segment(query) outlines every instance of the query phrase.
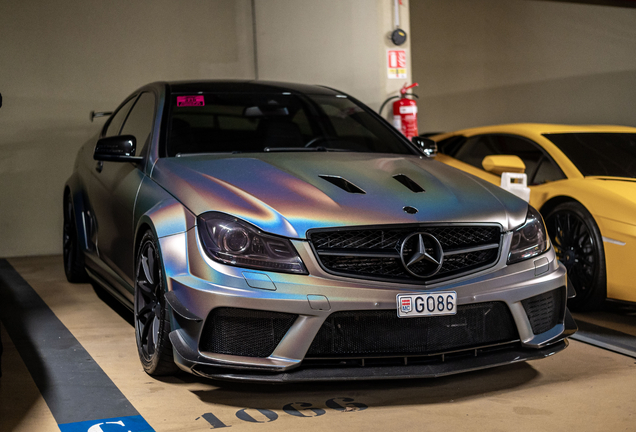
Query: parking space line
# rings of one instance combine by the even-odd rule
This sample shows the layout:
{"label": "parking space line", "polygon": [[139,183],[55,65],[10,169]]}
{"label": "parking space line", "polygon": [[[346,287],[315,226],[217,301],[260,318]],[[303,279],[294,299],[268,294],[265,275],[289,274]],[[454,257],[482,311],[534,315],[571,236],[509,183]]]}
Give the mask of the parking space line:
{"label": "parking space line", "polygon": [[576,321],[579,328],[577,332],[569,338],[592,345],[631,357],[636,358],[636,337],[622,332],[593,324],[577,319]]}
{"label": "parking space line", "polygon": [[86,431],[97,432],[104,430],[101,425],[120,425],[132,432],[149,432],[153,430],[112,381],[36,292],[6,260],[0,258],[0,318],[22,359],[60,428],[64,432]]}

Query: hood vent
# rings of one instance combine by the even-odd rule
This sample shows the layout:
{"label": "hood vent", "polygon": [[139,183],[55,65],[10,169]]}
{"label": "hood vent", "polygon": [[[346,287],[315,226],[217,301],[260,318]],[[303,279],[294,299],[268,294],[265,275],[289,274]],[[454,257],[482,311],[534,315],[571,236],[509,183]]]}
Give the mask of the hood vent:
{"label": "hood vent", "polygon": [[418,184],[407,176],[403,174],[398,174],[393,176],[394,180],[395,179],[412,191],[416,193],[425,192],[425,190]]}
{"label": "hood vent", "polygon": [[345,179],[341,177],[337,176],[323,175],[318,176],[338,187],[350,193],[359,194],[366,194],[366,192],[352,183]]}

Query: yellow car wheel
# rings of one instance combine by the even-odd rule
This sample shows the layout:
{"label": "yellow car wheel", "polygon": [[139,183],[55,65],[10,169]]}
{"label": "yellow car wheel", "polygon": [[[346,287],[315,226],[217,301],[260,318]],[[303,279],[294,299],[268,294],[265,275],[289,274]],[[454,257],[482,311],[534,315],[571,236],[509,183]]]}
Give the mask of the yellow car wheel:
{"label": "yellow car wheel", "polygon": [[568,306],[573,310],[578,311],[599,309],[603,304],[606,297],[606,275],[605,258],[601,233],[591,214],[580,204],[576,202],[567,202],[557,206],[549,212],[545,219],[548,232],[558,258],[565,266],[568,272],[568,283],[572,284],[576,292],[576,297],[568,301]]}

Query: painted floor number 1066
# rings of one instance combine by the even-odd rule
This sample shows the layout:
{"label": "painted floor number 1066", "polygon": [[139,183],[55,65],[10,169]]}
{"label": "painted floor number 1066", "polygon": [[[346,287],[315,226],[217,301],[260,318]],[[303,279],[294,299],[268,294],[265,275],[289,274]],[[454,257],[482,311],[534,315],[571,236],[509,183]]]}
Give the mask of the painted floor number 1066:
{"label": "painted floor number 1066", "polygon": [[[274,411],[266,409],[249,409],[245,408],[237,411],[235,415],[240,420],[251,423],[265,423],[272,422],[278,419],[279,415]],[[296,402],[287,404],[283,407],[283,411],[287,414],[297,417],[317,417],[325,414],[326,410],[315,407],[310,403],[306,402]],[[369,408],[364,403],[356,402],[350,398],[341,397],[329,399],[325,403],[326,407],[336,411],[343,412],[361,411]],[[231,425],[226,424],[220,419],[212,413],[206,413],[195,420],[206,420],[212,427],[212,429],[231,427]]]}

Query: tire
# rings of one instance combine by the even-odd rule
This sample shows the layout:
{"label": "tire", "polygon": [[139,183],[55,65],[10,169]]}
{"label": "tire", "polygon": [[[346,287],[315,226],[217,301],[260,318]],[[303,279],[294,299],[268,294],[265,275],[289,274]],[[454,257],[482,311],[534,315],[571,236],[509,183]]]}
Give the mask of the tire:
{"label": "tire", "polygon": [[83,283],[88,282],[88,276],[85,269],[84,254],[79,244],[77,230],[75,222],[75,216],[73,204],[68,193],[64,196],[63,233],[63,257],[65,274],[68,282],[75,283]]}
{"label": "tire", "polygon": [[140,360],[145,372],[152,376],[174,375],[178,369],[173,359],[172,345],[169,339],[170,328],[169,309],[164,296],[165,286],[162,261],[158,244],[153,234],[149,231],[143,235],[137,254],[136,263],[134,310],[136,341]]}
{"label": "tire", "polygon": [[576,202],[567,202],[557,206],[549,212],[545,219],[548,232],[558,258],[565,266],[568,272],[568,283],[572,284],[576,292],[576,297],[568,300],[568,307],[574,311],[585,311],[596,310],[602,307],[606,298],[606,271],[605,258],[602,237],[599,229],[591,214],[580,204]]}

